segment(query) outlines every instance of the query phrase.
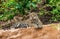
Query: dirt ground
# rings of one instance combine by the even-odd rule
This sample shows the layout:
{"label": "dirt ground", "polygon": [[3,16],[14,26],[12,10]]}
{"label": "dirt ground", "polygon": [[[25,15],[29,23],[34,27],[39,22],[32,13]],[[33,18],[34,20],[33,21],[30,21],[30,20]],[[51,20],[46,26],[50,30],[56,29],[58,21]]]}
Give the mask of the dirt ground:
{"label": "dirt ground", "polygon": [[55,29],[50,26],[46,26],[41,29],[30,28],[18,29],[5,30],[0,30],[0,39],[60,39],[60,30]]}

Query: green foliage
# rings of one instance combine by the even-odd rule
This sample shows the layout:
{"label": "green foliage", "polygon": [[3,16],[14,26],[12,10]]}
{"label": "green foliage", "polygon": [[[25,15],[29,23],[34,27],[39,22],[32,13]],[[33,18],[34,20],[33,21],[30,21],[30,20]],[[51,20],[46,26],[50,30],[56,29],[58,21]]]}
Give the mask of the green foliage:
{"label": "green foliage", "polygon": [[53,8],[53,10],[51,12],[53,15],[51,19],[54,21],[59,21],[60,19],[60,0],[50,0],[49,2],[49,6],[50,4]]}
{"label": "green foliage", "polygon": [[[0,20],[3,20],[1,21],[11,19],[16,15],[14,14],[19,14],[23,15],[26,14],[26,13],[33,8],[34,9],[36,9],[37,5],[37,3],[41,0],[0,0],[1,4],[0,2]],[[1,15],[1,13],[2,13],[2,14]],[[26,11],[27,11],[27,12],[26,12]]]}
{"label": "green foliage", "polygon": [[[52,9],[51,11],[46,11],[46,9],[41,11],[43,11],[43,14],[42,15],[48,14],[46,12],[48,12],[49,14],[52,14],[52,16],[50,20],[55,22],[55,21],[60,21],[60,0],[46,0],[46,4],[45,5],[46,7],[51,6],[49,8],[51,7]],[[49,10],[49,9],[48,10]],[[50,13],[49,13],[50,12]]]}

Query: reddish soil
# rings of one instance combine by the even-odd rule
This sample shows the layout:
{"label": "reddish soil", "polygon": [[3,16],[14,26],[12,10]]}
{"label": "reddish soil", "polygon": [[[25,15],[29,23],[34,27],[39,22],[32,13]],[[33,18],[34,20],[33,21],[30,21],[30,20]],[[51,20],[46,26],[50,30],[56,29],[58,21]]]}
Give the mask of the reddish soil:
{"label": "reddish soil", "polygon": [[46,26],[41,29],[29,28],[22,29],[18,29],[6,30],[0,30],[0,39],[60,39],[60,29],[59,31],[49,26],[48,27]]}

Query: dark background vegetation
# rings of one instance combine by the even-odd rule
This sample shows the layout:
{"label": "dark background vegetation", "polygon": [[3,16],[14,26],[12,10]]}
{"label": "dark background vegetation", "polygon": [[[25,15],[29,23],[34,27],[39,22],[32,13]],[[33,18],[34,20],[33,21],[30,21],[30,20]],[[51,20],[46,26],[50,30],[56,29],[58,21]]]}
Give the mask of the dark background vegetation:
{"label": "dark background vegetation", "polygon": [[35,12],[39,13],[39,16],[41,20],[44,24],[47,23],[59,22],[60,20],[60,0],[0,0],[0,21],[5,21],[13,19],[13,17],[19,14],[23,16],[27,14],[29,12]]}

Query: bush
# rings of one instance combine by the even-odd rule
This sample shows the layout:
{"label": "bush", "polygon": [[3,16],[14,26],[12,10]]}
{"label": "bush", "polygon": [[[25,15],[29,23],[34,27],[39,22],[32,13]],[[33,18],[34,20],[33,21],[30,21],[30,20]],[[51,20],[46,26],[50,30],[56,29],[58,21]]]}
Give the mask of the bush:
{"label": "bush", "polygon": [[[53,22],[60,21],[60,0],[46,0],[46,4],[41,8],[43,9],[39,8],[43,11],[40,11],[40,16],[42,14],[43,15],[48,14],[52,14],[52,16],[50,20],[48,21],[55,21]],[[45,9],[45,10],[44,11],[44,9]]]}
{"label": "bush", "polygon": [[41,0],[0,0],[0,20],[3,20],[1,21],[5,20],[5,21],[9,19],[11,19],[16,15],[14,14],[19,14],[24,15],[25,14],[33,8],[34,9],[36,9],[37,5],[36,4]]}

